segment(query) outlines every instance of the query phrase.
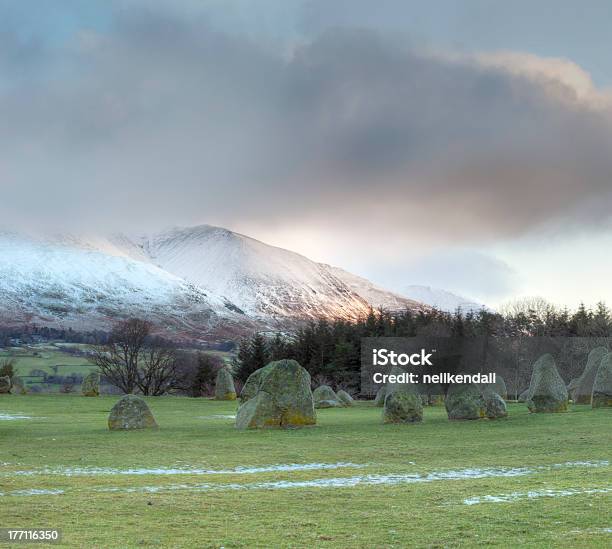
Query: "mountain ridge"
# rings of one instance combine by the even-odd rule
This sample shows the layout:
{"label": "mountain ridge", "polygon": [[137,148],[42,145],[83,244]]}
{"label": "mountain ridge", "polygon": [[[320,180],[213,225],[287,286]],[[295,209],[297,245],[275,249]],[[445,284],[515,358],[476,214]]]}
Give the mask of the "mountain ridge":
{"label": "mountain ridge", "polygon": [[217,337],[257,330],[275,330],[293,327],[303,321],[319,318],[354,320],[367,314],[371,307],[422,309],[427,306],[376,286],[367,280],[336,267],[313,261],[302,255],[220,227],[199,225],[195,227],[176,227],[144,235],[117,233],[106,235],[47,234],[43,235],[22,234],[10,231],[0,232],[0,320],[4,322],[25,323],[79,328],[104,329],[114,320],[131,316],[146,317],[176,334],[196,334]]}
{"label": "mountain ridge", "polygon": [[426,304],[439,310],[452,313],[460,309],[464,313],[473,312],[477,312],[484,309],[490,310],[485,304],[477,302],[467,297],[459,295],[449,291],[424,285],[410,285],[402,288],[402,294],[410,297],[415,300]]}

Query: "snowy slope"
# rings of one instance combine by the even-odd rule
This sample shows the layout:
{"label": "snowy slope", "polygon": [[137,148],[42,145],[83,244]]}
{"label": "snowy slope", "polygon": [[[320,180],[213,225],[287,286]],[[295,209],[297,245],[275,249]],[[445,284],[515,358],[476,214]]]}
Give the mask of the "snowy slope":
{"label": "snowy slope", "polygon": [[4,321],[19,322],[27,321],[50,325],[57,324],[68,327],[93,328],[107,326],[110,319],[138,316],[152,319],[162,325],[188,330],[197,325],[204,331],[212,330],[221,322],[233,325],[243,322],[242,316],[235,313],[228,301],[183,280],[152,265],[113,253],[112,245],[104,239],[91,241],[68,236],[39,238],[5,232],[0,234],[0,316]]}
{"label": "snowy slope", "polygon": [[394,310],[423,308],[422,304],[385,290],[341,269],[312,261],[302,255],[263,243],[252,238],[220,228],[204,225],[191,228],[176,228],[150,235],[31,235],[0,232],[0,322],[32,322],[80,329],[107,328],[114,319],[136,316],[150,319],[160,326],[177,332],[233,335],[254,329],[277,329],[295,326],[298,321],[323,317],[353,319],[366,315],[371,306]]}
{"label": "snowy slope", "polygon": [[352,289],[356,293],[362,297],[375,308],[382,308],[388,311],[399,311],[407,309],[413,310],[430,309],[427,306],[420,302],[389,291],[377,286],[368,280],[348,272],[338,267],[331,267],[332,272]]}
{"label": "snowy slope", "polygon": [[471,312],[477,312],[483,309],[488,309],[485,305],[444,290],[420,285],[410,285],[402,289],[402,294],[412,299],[426,304],[443,311],[454,312],[459,308],[464,313]]}
{"label": "snowy slope", "polygon": [[249,237],[220,228],[204,225],[192,228],[177,228],[146,237],[142,237],[137,241],[123,238],[123,249],[129,254],[145,252],[151,262],[168,272],[199,286],[208,288],[215,293],[224,296],[248,315],[255,318],[278,320],[285,318],[304,319],[322,317],[351,319],[368,313],[369,303],[335,275],[329,266],[314,262],[297,253],[265,244]]}

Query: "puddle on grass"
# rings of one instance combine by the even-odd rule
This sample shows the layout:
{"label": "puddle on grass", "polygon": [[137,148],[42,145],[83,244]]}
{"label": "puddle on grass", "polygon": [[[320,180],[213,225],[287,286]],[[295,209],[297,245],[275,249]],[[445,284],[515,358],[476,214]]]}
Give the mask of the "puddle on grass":
{"label": "puddle on grass", "polygon": [[0,492],[0,496],[26,496],[49,495],[60,495],[65,493],[64,490],[56,489],[24,489],[22,490],[16,490],[9,492]]}
{"label": "puddle on grass", "polygon": [[575,461],[567,462],[559,464],[555,464],[548,466],[539,466],[545,468],[551,468],[574,467],[596,467],[607,466],[611,463],[607,460],[599,460],[597,461]]}
{"label": "puddle on grass", "polygon": [[612,527],[604,527],[602,528],[577,529],[570,530],[568,533],[571,534],[612,534]]}
{"label": "puddle on grass", "polygon": [[465,499],[463,503],[467,505],[474,505],[484,503],[504,503],[517,501],[527,499],[533,499],[547,497],[563,497],[576,495],[608,493],[612,492],[612,487],[607,488],[589,489],[574,489],[574,488],[559,490],[550,489],[524,492],[514,492],[506,494],[496,495],[477,496]]}
{"label": "puddle on grass", "polygon": [[196,492],[238,490],[250,490],[267,489],[271,490],[301,488],[337,488],[354,487],[360,485],[394,485],[429,482],[444,480],[454,480],[477,479],[496,477],[511,477],[532,474],[534,470],[527,468],[514,468],[510,469],[466,469],[454,471],[446,471],[434,472],[423,475],[417,473],[401,474],[377,474],[335,478],[328,478],[299,481],[278,481],[247,483],[215,484],[198,484],[194,485],[180,484],[174,484],[161,486],[121,487],[100,488],[95,490],[101,492],[125,492],[130,493],[137,492],[154,493],[181,490]]}
{"label": "puddle on grass", "polygon": [[[199,492],[241,490],[268,490],[314,488],[344,488],[362,485],[384,485],[389,486],[406,484],[505,477],[517,477],[535,475],[544,470],[554,470],[565,467],[598,467],[610,465],[608,461],[587,461],[583,462],[568,462],[543,466],[508,468],[470,468],[454,470],[435,471],[425,474],[413,473],[372,474],[347,477],[325,478],[306,480],[288,480],[261,482],[214,484],[207,483],[197,484],[181,484],[151,485],[128,487],[92,487],[93,492],[128,493],[159,493],[175,491]],[[5,474],[10,475],[54,474],[65,476],[124,475],[178,475],[182,474],[197,475],[240,474],[285,471],[301,471],[355,467],[367,467],[368,465],[339,462],[334,464],[317,463],[301,464],[275,465],[259,467],[240,467],[230,470],[178,469],[172,468],[150,469],[72,468],[45,469],[36,471],[19,471]],[[463,503],[469,505],[487,502],[504,502],[524,498],[567,496],[582,493],[603,493],[612,492],[612,487],[587,490],[550,490],[526,492],[518,492],[496,496],[488,495],[465,499]],[[28,490],[21,495],[52,495],[64,493],[63,489],[46,491]],[[14,492],[3,495],[20,495]]]}
{"label": "puddle on grass", "polygon": [[225,414],[227,415],[221,414],[214,414],[216,415],[200,416],[196,419],[220,419],[235,420],[237,415],[233,414]]}
{"label": "puddle on grass", "polygon": [[33,417],[20,414],[10,414],[2,412],[0,412],[0,421],[22,420],[23,419],[33,419],[31,418]]}
{"label": "puddle on grass", "polygon": [[223,470],[204,469],[193,467],[176,468],[172,467],[148,468],[130,468],[126,469],[87,467],[66,467],[46,468],[5,472],[0,472],[0,476],[23,476],[50,475],[70,477],[75,476],[139,476],[150,475],[157,476],[180,475],[230,475],[251,474],[271,472],[284,472],[337,469],[344,468],[363,468],[369,466],[365,464],[358,464],[347,462],[331,463],[281,464],[256,467],[237,467],[233,469]]}
{"label": "puddle on grass", "polygon": [[367,475],[348,477],[316,479],[300,481],[275,481],[267,482],[219,484],[174,484],[158,486],[122,487],[108,487],[93,489],[98,492],[129,493],[157,493],[177,490],[195,492],[266,489],[271,490],[305,488],[339,488],[354,487],[360,485],[395,485],[432,482],[446,480],[462,480],[504,477],[514,477],[535,474],[539,468],[522,467],[518,468],[467,469],[433,472],[426,474],[411,473],[407,474]]}

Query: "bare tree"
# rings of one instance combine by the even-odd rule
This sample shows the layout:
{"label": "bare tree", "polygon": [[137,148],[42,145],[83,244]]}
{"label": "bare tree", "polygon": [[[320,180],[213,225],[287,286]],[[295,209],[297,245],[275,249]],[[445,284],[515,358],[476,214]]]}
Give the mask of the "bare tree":
{"label": "bare tree", "polygon": [[179,384],[178,377],[179,373],[175,349],[169,342],[160,338],[154,338],[147,342],[141,355],[138,369],[137,384],[138,387],[144,395],[157,396],[161,395],[172,389],[178,388]]}
{"label": "bare tree", "polygon": [[115,325],[106,344],[95,350],[90,359],[98,368],[101,374],[108,379],[110,383],[116,386],[126,393],[133,393],[137,388],[145,395],[157,396],[163,394],[176,385],[177,372],[175,351],[174,346],[161,338],[151,336],[152,324],[145,320],[133,318]]}
{"label": "bare tree", "polygon": [[555,306],[543,298],[538,296],[537,296],[519,298],[505,303],[499,307],[499,311],[503,316],[508,317],[516,316],[520,314],[533,317],[534,318],[541,322],[545,320],[548,314],[555,311]]}
{"label": "bare tree", "polygon": [[16,360],[13,358],[7,358],[0,361],[0,377],[5,376],[9,376],[11,379],[15,374]]}

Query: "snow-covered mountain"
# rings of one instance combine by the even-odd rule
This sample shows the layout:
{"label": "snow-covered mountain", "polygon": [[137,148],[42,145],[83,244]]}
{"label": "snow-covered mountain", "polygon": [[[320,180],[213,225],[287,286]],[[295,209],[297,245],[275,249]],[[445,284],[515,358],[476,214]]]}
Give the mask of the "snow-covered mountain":
{"label": "snow-covered mountain", "polygon": [[302,255],[220,228],[205,225],[191,228],[177,228],[145,236],[118,234],[112,236],[28,235],[8,232],[0,233],[0,322],[27,322],[85,329],[108,327],[112,320],[132,316],[149,318],[158,324],[176,332],[229,335],[253,329],[289,327],[297,321],[319,317],[353,319],[365,315],[371,306],[393,309],[422,308],[420,304],[377,287],[368,281],[340,269],[312,261]]}
{"label": "snow-covered mountain", "polygon": [[238,329],[249,322],[230,301],[167,272],[148,262],[138,261],[124,255],[105,239],[86,240],[73,237],[35,237],[6,232],[0,234],[0,320],[11,323],[34,322],[45,325],[59,325],[76,329],[106,328],[111,320],[133,316],[147,318],[178,331],[191,331],[196,327],[205,332],[213,332],[222,323],[226,330]]}
{"label": "snow-covered mountain", "polygon": [[382,308],[388,311],[399,311],[407,309],[414,310],[425,309],[429,308],[424,303],[384,289],[372,283],[371,281],[348,272],[338,267],[331,267],[332,272],[355,292],[362,297],[374,308]]}
{"label": "snow-covered mountain", "polygon": [[367,313],[370,305],[363,297],[354,292],[334,274],[329,266],[312,261],[297,253],[265,244],[252,238],[221,228],[203,225],[191,228],[176,228],[156,234],[135,239],[122,236],[114,238],[114,243],[132,257],[148,261],[162,269],[191,283],[225,297],[250,317],[262,320],[292,318],[304,319],[322,317],[351,319]]}
{"label": "snow-covered mountain", "polygon": [[402,289],[402,294],[414,300],[434,307],[442,311],[453,312],[459,309],[464,313],[480,311],[482,309],[488,309],[484,304],[476,302],[462,296],[457,295],[448,291],[421,285],[409,285]]}

